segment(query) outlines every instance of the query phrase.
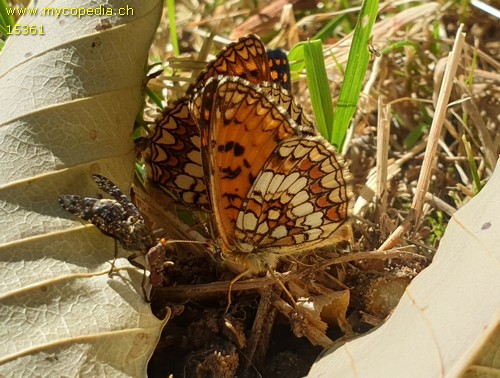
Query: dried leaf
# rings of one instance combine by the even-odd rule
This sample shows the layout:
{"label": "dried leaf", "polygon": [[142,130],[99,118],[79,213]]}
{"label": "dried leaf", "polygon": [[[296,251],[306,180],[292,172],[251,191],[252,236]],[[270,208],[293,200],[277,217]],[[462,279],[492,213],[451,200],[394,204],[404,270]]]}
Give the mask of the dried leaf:
{"label": "dried leaf", "polygon": [[[42,376],[145,376],[147,363],[165,323],[153,316],[141,293],[142,274],[121,258],[118,263],[119,271],[111,277],[107,275],[114,252],[114,240],[102,235],[95,227],[83,223],[60,208],[57,198],[62,194],[75,194],[95,197],[99,191],[93,183],[91,173],[102,173],[111,178],[123,190],[130,186],[134,157],[131,136],[135,117],[141,106],[145,63],[149,46],[161,13],[161,2],[148,0],[123,3],[106,3],[108,10],[129,6],[135,11],[132,17],[109,15],[80,17],[24,16],[17,23],[43,26],[45,35],[10,36],[0,56],[0,161],[0,291],[1,337],[4,342],[0,348],[0,376],[36,374]],[[63,5],[73,9],[95,9],[104,3],[71,2]],[[55,6],[53,2],[42,1],[35,4],[40,14],[44,8]]]}

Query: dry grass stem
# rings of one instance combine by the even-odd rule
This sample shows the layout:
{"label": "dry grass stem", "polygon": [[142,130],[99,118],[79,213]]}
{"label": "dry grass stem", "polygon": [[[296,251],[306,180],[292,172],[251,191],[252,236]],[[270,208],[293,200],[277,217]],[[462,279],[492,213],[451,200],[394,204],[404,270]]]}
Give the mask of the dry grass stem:
{"label": "dry grass stem", "polygon": [[[377,178],[377,167],[374,167],[369,173],[365,185],[360,189],[358,197],[353,208],[353,215],[362,216],[367,209],[368,205],[372,202],[376,192]],[[400,171],[402,166],[424,150],[426,145],[425,141],[422,141],[415,146],[401,157],[395,161],[394,160],[388,161],[388,170],[386,182],[389,181],[397,175]]]}
{"label": "dry grass stem", "polygon": [[243,371],[249,368],[251,362],[253,362],[256,366],[260,366],[264,363],[264,359],[268,349],[275,318],[278,310],[274,304],[279,298],[281,294],[281,289],[275,285],[271,285],[261,289],[261,296],[255,318],[245,351],[246,359],[241,366]]}
{"label": "dry grass stem", "polygon": [[414,218],[416,225],[420,222],[424,197],[429,185],[433,163],[437,149],[438,141],[440,137],[443,123],[446,113],[449,99],[461,54],[462,53],[465,36],[463,32],[463,23],[459,28],[456,34],[456,40],[451,53],[448,58],[448,62],[444,76],[436,107],[436,111],[429,134],[426,151],[424,157],[414,199],[412,203],[412,209],[415,213]]}
{"label": "dry grass stem", "polygon": [[377,135],[377,143],[376,170],[377,174],[376,197],[380,203],[380,213],[385,213],[387,204],[387,192],[388,166],[389,139],[390,133],[390,105],[384,105],[382,96],[380,97],[378,103]]}
{"label": "dry grass stem", "polygon": [[454,79],[463,47],[465,35],[462,31],[464,26],[461,25],[456,34],[456,40],[451,53],[448,58],[449,63],[446,68],[436,107],[436,110],[428,137],[426,150],[419,178],[411,207],[412,212],[402,225],[397,228],[390,236],[378,249],[381,251],[391,248],[396,245],[404,234],[412,227],[419,224],[425,197],[430,181],[433,163],[444,120],[446,114],[448,102],[453,84]]}

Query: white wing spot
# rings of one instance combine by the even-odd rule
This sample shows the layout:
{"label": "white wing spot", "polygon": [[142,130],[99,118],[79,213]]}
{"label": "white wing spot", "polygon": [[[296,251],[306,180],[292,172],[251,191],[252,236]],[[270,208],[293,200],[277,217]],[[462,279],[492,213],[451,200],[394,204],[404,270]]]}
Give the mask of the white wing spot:
{"label": "white wing spot", "polygon": [[297,206],[309,200],[309,195],[306,190],[302,190],[295,195],[290,202],[290,205],[293,206]]}
{"label": "white wing spot", "polygon": [[[199,135],[195,135],[191,137],[190,140],[193,144],[195,146],[200,146],[201,144],[201,139]],[[200,153],[198,152],[197,152],[198,154]],[[199,160],[199,157],[198,158]]]}
{"label": "white wing spot", "polygon": [[305,237],[303,233],[302,234],[298,234],[293,236],[294,240],[296,244],[300,244],[304,242],[305,241]]}
{"label": "white wing spot", "polygon": [[286,176],[279,174],[275,174],[271,181],[271,182],[268,188],[269,193],[275,193],[279,190],[278,189]]}
{"label": "white wing spot", "polygon": [[308,235],[308,239],[309,241],[314,240],[316,240],[320,238],[323,230],[315,228],[317,229],[313,229],[305,231],[305,235],[306,233]]}
{"label": "white wing spot", "polygon": [[287,145],[283,146],[279,149],[279,153],[282,157],[286,157],[290,155],[293,151],[294,150],[294,146],[285,146]]}
{"label": "white wing spot", "polygon": [[189,173],[190,175],[195,177],[202,178],[204,177],[204,174],[202,168],[198,165],[193,163],[189,163],[185,165],[185,171]]}
{"label": "white wing spot", "polygon": [[326,188],[334,188],[339,186],[339,182],[336,178],[336,172],[332,172],[325,176],[321,179],[321,185]]}
{"label": "white wing spot", "polygon": [[273,176],[272,172],[268,171],[266,171],[261,174],[258,179],[255,183],[252,191],[256,191],[262,194],[263,194],[269,191],[269,187],[271,183],[272,185]]}
{"label": "white wing spot", "polygon": [[[312,213],[314,209],[314,207],[311,203],[307,202],[292,208],[292,213],[297,217],[303,217]],[[305,224],[308,224],[307,220]]]}
{"label": "white wing spot", "polygon": [[331,159],[327,159],[321,164],[320,169],[320,170],[326,174],[329,173],[334,172],[337,170],[335,161],[334,161]]}
{"label": "white wing spot", "polygon": [[200,157],[200,153],[199,151],[191,150],[187,155],[187,156],[190,160],[195,162],[199,162],[201,161]]}
{"label": "white wing spot", "polygon": [[175,184],[178,185],[176,186],[182,189],[188,189],[195,183],[195,179],[193,177],[186,175],[178,175],[175,180]]}
{"label": "white wing spot", "polygon": [[256,217],[253,213],[247,213],[243,215],[243,225],[242,229],[247,230],[255,230],[257,226],[258,219]]}
{"label": "white wing spot", "polygon": [[166,132],[162,135],[161,144],[170,145],[174,145],[177,141],[175,137],[172,133],[168,132]]}
{"label": "white wing spot", "polygon": [[271,238],[272,237],[276,239],[280,239],[286,236],[287,236],[287,230],[285,226],[281,225],[282,226],[278,226],[271,234]]}
{"label": "white wing spot", "polygon": [[295,194],[305,188],[308,183],[308,182],[307,178],[303,177],[301,177],[289,187],[288,192],[290,194]]}
{"label": "white wing spot", "polygon": [[297,172],[289,175],[284,179],[277,191],[284,191],[286,190],[300,178],[299,172],[298,174]]}
{"label": "white wing spot", "polygon": [[310,149],[306,148],[303,147],[305,146],[299,145],[295,150],[293,153],[293,156],[298,159],[301,158],[306,155],[310,152]]}
{"label": "white wing spot", "polygon": [[274,210],[270,210],[268,213],[268,219],[273,220],[277,220],[279,218],[280,214],[278,211]]}
{"label": "white wing spot", "polygon": [[269,228],[267,222],[262,222],[259,226],[257,230],[257,234],[263,235],[269,231]]}
{"label": "white wing spot", "polygon": [[317,212],[308,214],[304,223],[304,224],[309,226],[312,227],[318,227],[322,225],[323,221],[323,213],[319,211]]}

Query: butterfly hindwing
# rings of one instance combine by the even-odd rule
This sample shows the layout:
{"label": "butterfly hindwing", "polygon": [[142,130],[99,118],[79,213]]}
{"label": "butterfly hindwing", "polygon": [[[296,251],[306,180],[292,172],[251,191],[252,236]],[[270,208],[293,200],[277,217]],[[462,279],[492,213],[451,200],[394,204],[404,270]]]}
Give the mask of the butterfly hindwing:
{"label": "butterfly hindwing", "polygon": [[189,113],[188,98],[182,98],[164,111],[161,117],[157,119],[155,131],[150,138],[150,146],[145,155],[148,177],[159,186],[168,192],[180,202],[198,208],[205,209],[209,208],[206,192],[204,172],[202,167],[200,149],[200,131]]}
{"label": "butterfly hindwing", "polygon": [[350,193],[349,188],[346,184],[350,178],[342,158],[337,154],[332,146],[320,136],[307,137],[293,137],[279,144],[269,158],[253,185],[239,213],[236,225],[236,235],[240,243],[249,243],[256,249],[263,251],[267,250],[280,254],[292,253],[327,245],[350,238],[350,227],[346,224],[348,212]]}

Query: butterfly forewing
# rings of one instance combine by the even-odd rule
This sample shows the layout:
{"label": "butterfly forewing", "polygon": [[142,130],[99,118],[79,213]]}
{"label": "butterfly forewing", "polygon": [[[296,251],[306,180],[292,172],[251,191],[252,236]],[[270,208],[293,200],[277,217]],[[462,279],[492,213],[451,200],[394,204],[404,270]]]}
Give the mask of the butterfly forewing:
{"label": "butterfly forewing", "polygon": [[221,229],[219,233],[227,249],[234,248],[234,228],[239,211],[253,183],[279,142],[299,133],[292,121],[285,116],[283,110],[272,101],[263,101],[265,94],[261,93],[259,88],[240,78],[219,78],[210,79],[199,96],[194,97],[192,115],[200,124],[202,139],[202,153],[205,171],[209,173],[209,194],[215,216]]}
{"label": "butterfly forewing", "polygon": [[254,83],[258,83],[271,80],[269,65],[269,61],[265,47],[258,36],[250,34],[228,45],[217,55],[216,59],[210,62],[204,71],[200,72],[194,84],[188,88],[187,93],[189,95],[203,86],[209,78],[220,75],[240,77]]}
{"label": "butterfly forewing", "polygon": [[[172,195],[175,199],[189,206],[205,210],[211,209],[207,197],[201,160],[199,138],[199,131],[188,110],[188,98],[183,98],[166,109],[158,119],[150,139],[149,147],[145,154],[148,176],[152,181]],[[271,65],[272,58],[267,56],[265,48],[259,37],[254,35],[248,35],[224,48],[198,77],[195,83],[187,91],[188,96],[201,90],[209,78],[219,75],[238,77],[243,77],[254,83],[259,83],[271,80],[270,64],[274,69],[280,68],[283,72],[283,67],[278,67],[275,59]],[[284,76],[275,74],[277,81],[284,77],[288,78],[289,74]],[[276,89],[268,89],[278,94],[279,86],[275,83]],[[294,103],[289,108],[295,113]],[[285,98],[284,102],[290,103],[290,98]]]}

